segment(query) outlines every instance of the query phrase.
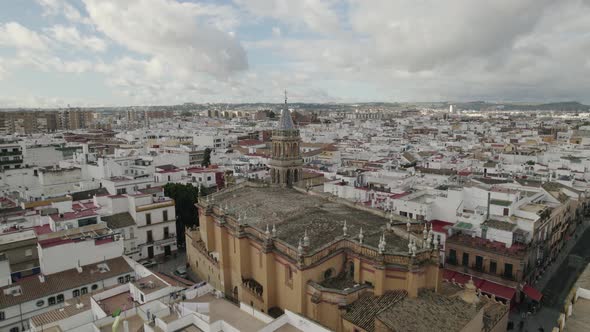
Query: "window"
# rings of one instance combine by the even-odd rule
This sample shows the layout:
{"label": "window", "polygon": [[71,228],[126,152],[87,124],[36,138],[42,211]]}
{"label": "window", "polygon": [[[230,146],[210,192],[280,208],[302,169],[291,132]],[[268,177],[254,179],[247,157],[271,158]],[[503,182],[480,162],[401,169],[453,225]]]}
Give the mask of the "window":
{"label": "window", "polygon": [[32,256],[32,249],[26,249],[25,252],[25,256],[29,257]]}
{"label": "window", "polygon": [[126,193],[126,188],[121,188],[117,189],[117,195],[127,194]]}
{"label": "window", "polygon": [[86,287],[84,287],[80,289],[80,294],[83,295],[88,293],[88,288]]}
{"label": "window", "polygon": [[511,264],[505,263],[504,274],[505,277],[509,278],[513,278],[513,265]]}
{"label": "window", "polygon": [[48,305],[54,305],[56,304],[56,300],[55,297],[49,297],[48,300]]}
{"label": "window", "polygon": [[449,259],[448,259],[450,264],[452,264],[456,265],[457,263],[457,254],[455,249],[450,249],[449,254]]}
{"label": "window", "polygon": [[503,210],[503,214],[504,216],[508,216],[509,214],[509,208],[504,208]]}
{"label": "window", "polygon": [[131,278],[131,275],[126,275],[125,278],[125,282],[130,282]]}
{"label": "window", "polygon": [[75,289],[72,293],[74,298],[75,297],[79,297],[80,295],[80,291],[76,289],[76,291]]}
{"label": "window", "polygon": [[0,321],[5,320],[5,313],[2,311],[0,311]]}
{"label": "window", "polygon": [[36,302],[36,306],[38,307],[42,307],[45,303],[45,301],[43,300],[39,300]]}
{"label": "window", "polygon": [[140,298],[141,302],[144,302],[144,295],[142,294],[140,294]]}
{"label": "window", "polygon": [[89,225],[97,224],[97,218],[95,217],[91,218],[90,218],[78,220],[78,227],[81,227]]}
{"label": "window", "polygon": [[211,176],[208,176],[207,179],[207,181],[211,181]]}
{"label": "window", "polygon": [[145,215],[146,221],[146,225],[151,225],[151,215],[150,213],[146,213]]}
{"label": "window", "polygon": [[469,254],[467,253],[463,253],[462,260],[462,265],[464,266],[468,266],[469,264]]}
{"label": "window", "polygon": [[91,290],[95,290],[98,289],[98,285],[96,284],[95,284],[91,286]]}
{"label": "window", "polygon": [[480,271],[483,270],[483,257],[481,256],[476,256],[475,268]]}
{"label": "window", "polygon": [[494,261],[490,261],[490,264],[489,271],[491,274],[495,274],[497,270],[497,263]]}
{"label": "window", "polygon": [[59,294],[59,296],[58,294],[56,298],[57,302],[57,303],[61,303],[64,302],[64,296],[63,294]]}
{"label": "window", "polygon": [[124,284],[125,282],[125,281],[124,277],[120,277],[119,276],[118,281],[120,284]]}
{"label": "window", "polygon": [[13,327],[8,331],[13,332],[19,332],[19,327],[17,326]]}
{"label": "window", "polygon": [[163,212],[163,221],[167,221],[168,219],[168,212],[169,211],[165,210]]}

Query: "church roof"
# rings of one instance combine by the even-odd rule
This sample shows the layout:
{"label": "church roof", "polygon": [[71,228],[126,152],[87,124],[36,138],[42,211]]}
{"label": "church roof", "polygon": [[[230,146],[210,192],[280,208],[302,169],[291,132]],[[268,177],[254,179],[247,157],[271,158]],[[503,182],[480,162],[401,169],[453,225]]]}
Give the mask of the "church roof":
{"label": "church roof", "polygon": [[[263,231],[267,225],[276,227],[277,238],[295,247],[307,231],[310,235],[310,247],[312,251],[320,248],[343,234],[343,224],[346,220],[349,236],[356,239],[362,226],[364,237],[363,244],[377,248],[383,234],[387,219],[363,210],[354,208],[344,204],[330,201],[320,197],[303,193],[293,189],[274,187],[256,187],[247,185],[214,195],[213,203],[224,208],[227,204],[226,213],[235,217],[239,214],[244,222]],[[386,254],[401,253],[407,254],[408,248],[406,239],[398,236],[394,233],[386,232]]]}
{"label": "church roof", "polygon": [[281,130],[291,130],[295,129],[295,127],[292,120],[291,115],[288,109],[289,108],[286,108],[282,110],[280,119],[279,120],[279,124],[278,129]]}

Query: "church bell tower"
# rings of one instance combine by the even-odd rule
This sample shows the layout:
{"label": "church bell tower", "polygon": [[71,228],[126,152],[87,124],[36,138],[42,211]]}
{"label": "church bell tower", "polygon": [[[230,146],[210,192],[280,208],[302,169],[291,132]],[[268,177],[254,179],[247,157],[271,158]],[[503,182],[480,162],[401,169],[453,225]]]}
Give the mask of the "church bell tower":
{"label": "church bell tower", "polygon": [[302,171],[303,160],[300,153],[300,148],[301,140],[299,130],[295,128],[288,107],[286,90],[285,92],[285,103],[279,121],[278,128],[272,131],[272,148],[271,159],[269,163],[272,184],[281,186],[290,187],[302,180],[303,176]]}

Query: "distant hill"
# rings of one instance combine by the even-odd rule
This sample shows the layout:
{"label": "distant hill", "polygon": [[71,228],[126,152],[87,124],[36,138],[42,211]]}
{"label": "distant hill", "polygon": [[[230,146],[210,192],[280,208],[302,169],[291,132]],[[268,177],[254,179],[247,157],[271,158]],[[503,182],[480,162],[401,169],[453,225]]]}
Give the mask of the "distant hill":
{"label": "distant hill", "polygon": [[544,111],[565,111],[569,112],[578,111],[590,111],[590,106],[575,101],[563,102],[557,102],[537,104],[519,103],[491,103],[480,101],[474,101],[476,102],[460,103],[456,104],[459,109],[490,110],[496,109],[505,110],[510,110],[533,111],[539,110]]}

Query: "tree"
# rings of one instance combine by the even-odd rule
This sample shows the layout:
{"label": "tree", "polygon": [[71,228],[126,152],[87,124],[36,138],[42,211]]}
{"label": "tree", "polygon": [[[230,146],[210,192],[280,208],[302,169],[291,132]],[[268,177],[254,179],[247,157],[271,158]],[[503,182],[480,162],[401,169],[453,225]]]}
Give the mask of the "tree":
{"label": "tree", "polygon": [[206,167],[208,167],[211,163],[211,151],[213,151],[209,148],[206,148],[204,152],[203,160],[202,161],[201,166]]}
{"label": "tree", "polygon": [[270,119],[274,119],[276,116],[275,112],[271,111],[270,111],[268,115],[268,116]]}
{"label": "tree", "polygon": [[181,115],[183,117],[190,117],[192,116],[192,112],[191,112],[187,110],[186,110],[182,112]]}
{"label": "tree", "polygon": [[177,220],[176,219],[177,242],[181,245],[185,243],[185,227],[192,226],[199,226],[198,216],[198,212],[195,204],[197,201],[199,190],[191,184],[167,183],[164,187],[164,191],[165,195],[175,200],[175,208]]}

